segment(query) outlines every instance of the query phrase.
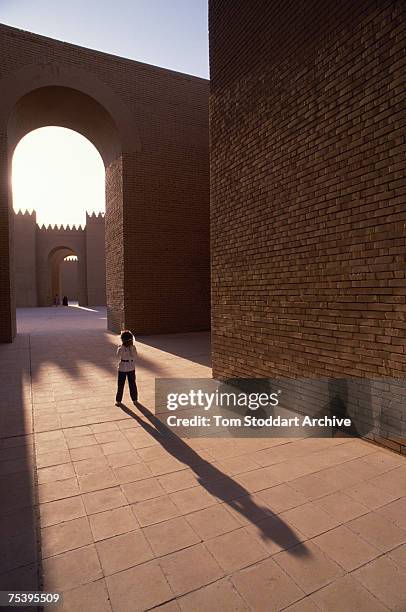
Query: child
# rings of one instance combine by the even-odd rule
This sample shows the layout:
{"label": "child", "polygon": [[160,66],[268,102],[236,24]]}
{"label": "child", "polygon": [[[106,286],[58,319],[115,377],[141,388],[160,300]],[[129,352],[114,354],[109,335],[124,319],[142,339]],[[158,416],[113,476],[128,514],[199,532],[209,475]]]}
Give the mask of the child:
{"label": "child", "polygon": [[133,343],[134,338],[131,332],[126,330],[121,333],[122,345],[117,348],[117,356],[119,360],[118,367],[118,384],[116,398],[116,407],[121,404],[126,377],[128,378],[128,381],[131,398],[134,404],[136,404],[138,399],[138,394],[135,375],[135,358],[137,354],[137,350]]}

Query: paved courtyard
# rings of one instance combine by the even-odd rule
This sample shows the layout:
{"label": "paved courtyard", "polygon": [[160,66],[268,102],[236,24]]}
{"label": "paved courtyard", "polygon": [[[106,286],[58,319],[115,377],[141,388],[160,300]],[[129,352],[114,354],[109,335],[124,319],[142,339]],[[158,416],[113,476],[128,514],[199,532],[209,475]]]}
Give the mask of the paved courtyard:
{"label": "paved courtyard", "polygon": [[125,394],[123,410],[114,405],[116,336],[106,331],[106,309],[67,308],[22,309],[18,314],[19,335],[13,345],[0,345],[0,427],[1,523],[0,590],[42,590],[63,592],[62,610],[91,612],[151,610],[172,611],[254,611],[327,612],[406,610],[406,458],[360,440],[342,438],[324,439],[181,440],[167,435],[154,415],[154,378],[159,377],[210,377],[209,334],[201,333],[137,338],[139,356],[137,372],[141,405],[136,409]]}

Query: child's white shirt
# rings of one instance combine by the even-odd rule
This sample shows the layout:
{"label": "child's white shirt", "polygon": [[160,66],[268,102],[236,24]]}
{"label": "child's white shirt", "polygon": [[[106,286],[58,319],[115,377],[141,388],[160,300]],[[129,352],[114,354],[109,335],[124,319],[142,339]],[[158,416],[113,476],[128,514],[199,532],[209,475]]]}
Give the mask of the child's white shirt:
{"label": "child's white shirt", "polygon": [[127,372],[135,370],[135,360],[137,353],[136,346],[132,345],[128,347],[122,345],[117,348],[118,370],[123,372]]}

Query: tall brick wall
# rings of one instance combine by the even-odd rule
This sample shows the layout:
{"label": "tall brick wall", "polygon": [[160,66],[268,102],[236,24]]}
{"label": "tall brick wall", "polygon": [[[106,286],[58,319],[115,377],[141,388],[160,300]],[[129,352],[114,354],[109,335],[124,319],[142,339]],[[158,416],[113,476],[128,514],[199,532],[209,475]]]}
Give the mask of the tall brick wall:
{"label": "tall brick wall", "polygon": [[14,263],[13,258],[14,254],[12,205],[8,198],[9,186],[9,166],[7,162],[8,144],[7,139],[5,134],[0,133],[0,246],[0,342],[12,342],[16,332],[15,299],[15,291],[12,274]]}
{"label": "tall brick wall", "polygon": [[123,201],[123,168],[122,157],[112,163],[106,170],[106,201],[109,205],[106,209],[105,241],[106,247],[106,294],[108,325],[110,329],[119,330],[125,326],[125,316],[124,299],[125,283],[123,222],[124,218]]}
{"label": "tall brick wall", "polygon": [[19,211],[14,216],[14,264],[16,307],[34,307],[38,306],[37,291],[36,254],[36,214],[34,210],[32,213]]}
{"label": "tall brick wall", "polygon": [[85,229],[86,237],[86,254],[87,276],[87,291],[88,305],[102,305],[106,304],[106,276],[105,253],[105,221],[104,216],[100,213],[97,215],[93,214],[86,214],[86,225]]}
{"label": "tall brick wall", "polygon": [[208,152],[208,84],[205,80],[64,43],[0,25],[0,88],[2,92],[0,99],[0,169],[2,178],[0,209],[0,260],[4,263],[0,270],[0,304],[4,312],[2,340],[10,339],[10,299],[8,267],[8,207],[11,197],[6,185],[12,151],[21,137],[30,130],[46,125],[61,125],[79,131],[93,142],[102,155],[106,168],[106,266],[109,328],[117,330],[122,322],[137,333],[174,332],[209,328],[209,175]]}
{"label": "tall brick wall", "polygon": [[[399,0],[323,1],[314,0],[279,2],[275,0],[239,1],[209,0],[211,89],[210,96],[211,145],[212,325],[214,375],[218,377],[319,377],[406,378],[406,228],[405,125],[402,116],[405,100],[405,3]],[[397,405],[392,415],[404,427],[405,416]]]}

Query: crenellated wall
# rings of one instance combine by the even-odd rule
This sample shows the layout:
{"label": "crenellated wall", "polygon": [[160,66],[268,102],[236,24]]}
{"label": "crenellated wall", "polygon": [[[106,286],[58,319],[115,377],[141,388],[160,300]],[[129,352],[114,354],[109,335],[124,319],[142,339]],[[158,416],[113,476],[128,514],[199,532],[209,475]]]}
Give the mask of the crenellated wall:
{"label": "crenellated wall", "polygon": [[42,226],[36,230],[36,253],[38,306],[49,306],[53,301],[55,294],[60,292],[59,283],[60,264],[67,255],[78,255],[78,298],[79,304],[84,306],[88,304],[87,297],[86,274],[86,236],[85,231],[81,226],[65,227],[61,226],[47,227]]}
{"label": "crenellated wall", "polygon": [[[14,215],[14,225],[15,237],[14,248],[16,299],[17,307],[49,306],[54,303],[54,296],[63,294],[64,282],[68,284],[71,299],[78,299],[80,305],[102,305],[106,304],[105,272],[104,214],[86,214],[86,226],[37,226],[35,213],[17,211]],[[65,267],[63,261],[67,255],[76,255],[78,259],[76,266],[76,273],[66,272],[61,278],[61,266]],[[75,276],[77,286],[74,291],[73,286]]]}

